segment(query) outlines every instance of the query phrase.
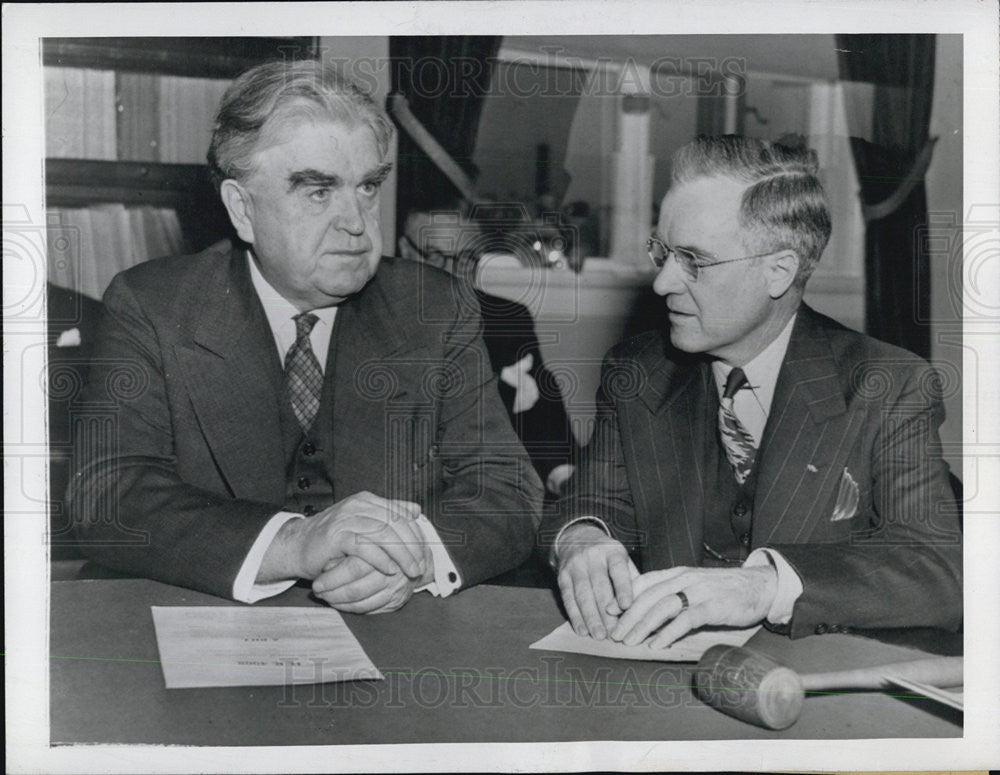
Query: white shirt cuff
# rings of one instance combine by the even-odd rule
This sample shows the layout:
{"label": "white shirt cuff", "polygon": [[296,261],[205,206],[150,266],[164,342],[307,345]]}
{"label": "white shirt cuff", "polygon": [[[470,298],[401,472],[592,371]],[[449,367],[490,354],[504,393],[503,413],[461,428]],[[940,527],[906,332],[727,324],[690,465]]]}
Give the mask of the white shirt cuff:
{"label": "white shirt cuff", "polygon": [[583,522],[587,522],[595,525],[605,532],[606,535],[611,536],[611,532],[604,521],[599,518],[592,516],[582,516],[571,520],[564,525],[557,534],[553,542],[550,557],[550,565],[555,569],[557,564],[556,561],[557,551],[561,538],[567,529],[576,524]]}
{"label": "white shirt cuff", "polygon": [[434,581],[416,589],[417,592],[426,591],[437,597],[447,597],[461,587],[462,581],[459,573],[433,525],[422,513],[416,520],[416,524],[420,528],[425,542],[431,551],[434,568]]}
{"label": "white shirt cuff", "polygon": [[256,583],[256,579],[266,553],[281,527],[290,520],[304,518],[301,514],[283,511],[274,515],[261,531],[246,557],[233,583],[233,599],[240,602],[253,603],[280,594],[295,584],[296,578],[263,584]]}
{"label": "white shirt cuff", "polygon": [[777,592],[766,617],[767,621],[773,624],[780,625],[787,624],[791,619],[795,603],[803,591],[803,586],[800,578],[797,573],[779,552],[768,548],[759,548],[751,552],[744,563],[744,567],[750,567],[771,564],[776,569],[777,577]]}

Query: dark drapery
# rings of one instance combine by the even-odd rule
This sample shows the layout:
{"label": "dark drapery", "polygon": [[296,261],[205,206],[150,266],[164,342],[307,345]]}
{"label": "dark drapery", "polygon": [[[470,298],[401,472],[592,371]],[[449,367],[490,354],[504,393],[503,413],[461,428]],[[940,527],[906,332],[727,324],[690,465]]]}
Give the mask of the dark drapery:
{"label": "dark drapery", "polygon": [[[484,99],[490,87],[494,62],[502,40],[501,36],[396,36],[390,38],[390,55],[392,62],[392,90],[407,97],[411,111],[474,181],[476,172],[471,161]],[[397,232],[402,233],[401,219],[412,209],[432,209],[458,195],[458,191],[405,132],[400,132],[398,169]]]}
{"label": "dark drapery", "polygon": [[[922,172],[929,161],[929,130],[934,74],[935,36],[931,34],[842,34],[836,36],[841,79],[875,85],[870,116],[857,115],[855,104],[848,100],[847,120],[852,135],[851,145],[861,188],[862,205],[866,220],[866,312],[868,333],[882,340],[901,346],[926,358],[930,356],[930,331],[927,323],[930,297],[928,253],[918,249],[921,232],[927,226],[927,204]],[[870,137],[861,137],[863,127],[871,125]],[[892,198],[901,200],[893,208]],[[889,200],[889,206],[877,207]]]}

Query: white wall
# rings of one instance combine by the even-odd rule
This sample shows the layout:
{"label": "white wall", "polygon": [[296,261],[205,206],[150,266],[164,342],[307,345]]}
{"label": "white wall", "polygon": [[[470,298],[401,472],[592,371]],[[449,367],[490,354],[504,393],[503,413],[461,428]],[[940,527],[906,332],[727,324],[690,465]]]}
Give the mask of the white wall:
{"label": "white wall", "polygon": [[503,63],[495,67],[489,96],[484,102],[473,160],[480,172],[478,187],[479,194],[498,201],[534,203],[537,166],[536,147],[543,142],[549,146],[550,177],[553,187],[558,189],[567,151],[568,129],[573,122],[579,100],[573,89],[574,80],[583,80],[584,76],[565,69],[546,69]]}
{"label": "white wall", "polygon": [[559,382],[568,414],[579,442],[585,443],[590,437],[595,410],[594,397],[600,382],[600,366],[607,351],[624,338],[627,323],[639,299],[648,292],[653,276],[653,269],[641,270],[619,262],[597,259],[585,262],[583,273],[578,275],[568,271],[534,269],[484,264],[477,279],[481,288],[494,295],[522,303],[531,311],[545,364]]}

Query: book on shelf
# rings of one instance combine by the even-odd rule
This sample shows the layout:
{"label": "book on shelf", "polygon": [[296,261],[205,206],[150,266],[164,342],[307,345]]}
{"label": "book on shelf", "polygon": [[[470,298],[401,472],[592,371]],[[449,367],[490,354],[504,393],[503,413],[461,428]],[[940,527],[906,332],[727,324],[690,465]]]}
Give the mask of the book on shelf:
{"label": "book on shelf", "polygon": [[61,236],[68,239],[73,249],[59,253],[50,250],[48,262],[48,279],[58,286],[71,289],[99,300],[111,280],[118,272],[149,259],[183,252],[183,241],[177,213],[171,209],[146,206],[129,207],[119,204],[101,204],[82,208],[50,208],[52,218],[49,228],[49,241]]}
{"label": "book on shelf", "polygon": [[46,156],[56,158],[75,158],[113,160],[117,158],[116,107],[115,96],[115,72],[108,70],[96,70],[45,66],[44,73]]}

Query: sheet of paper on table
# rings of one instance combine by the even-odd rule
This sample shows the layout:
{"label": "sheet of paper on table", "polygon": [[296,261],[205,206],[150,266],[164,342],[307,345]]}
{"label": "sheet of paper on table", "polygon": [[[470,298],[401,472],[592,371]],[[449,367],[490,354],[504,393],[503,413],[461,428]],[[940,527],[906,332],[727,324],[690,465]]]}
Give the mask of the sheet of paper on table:
{"label": "sheet of paper on table", "polygon": [[596,640],[588,636],[577,635],[569,622],[565,622],[548,635],[531,645],[532,649],[578,653],[620,659],[674,662],[698,661],[706,650],[717,643],[741,647],[759,630],[759,626],[743,629],[717,628],[707,628],[695,631],[676,641],[667,649],[651,649],[645,642],[634,646],[630,646],[611,640]]}
{"label": "sheet of paper on table", "polygon": [[152,611],[161,663],[167,688],[219,687],[305,684],[383,678],[348,628],[340,614],[333,609],[317,607],[152,606]]}

